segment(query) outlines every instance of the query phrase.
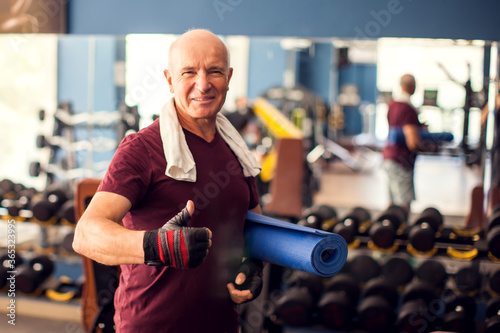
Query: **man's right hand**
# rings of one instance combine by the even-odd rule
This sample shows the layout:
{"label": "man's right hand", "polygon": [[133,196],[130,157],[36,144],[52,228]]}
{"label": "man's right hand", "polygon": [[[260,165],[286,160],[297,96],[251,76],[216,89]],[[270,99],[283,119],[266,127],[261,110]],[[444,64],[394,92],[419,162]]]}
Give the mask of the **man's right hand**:
{"label": "man's right hand", "polygon": [[194,205],[192,201],[188,201],[187,205],[181,212],[165,223],[162,228],[152,231],[147,231],[144,235],[143,243],[145,259],[146,264],[154,266],[170,266],[174,268],[193,268],[198,266],[204,261],[211,243],[212,232],[207,228],[203,227],[186,227],[194,211]]}

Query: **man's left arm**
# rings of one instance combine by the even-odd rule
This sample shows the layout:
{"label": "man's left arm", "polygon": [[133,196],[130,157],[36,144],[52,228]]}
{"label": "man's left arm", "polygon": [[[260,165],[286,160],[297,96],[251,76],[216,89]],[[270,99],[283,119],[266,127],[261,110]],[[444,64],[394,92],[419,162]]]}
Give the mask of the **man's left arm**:
{"label": "man's left arm", "polygon": [[[264,264],[262,261],[249,258],[245,258],[240,266],[233,283],[228,283],[227,286],[231,298],[236,304],[240,304],[249,301],[258,297],[262,289],[262,271]],[[248,210],[258,214],[263,214],[259,204],[255,208]]]}
{"label": "man's left arm", "polygon": [[258,205],[254,208],[249,210],[251,212],[257,213],[258,214],[262,214],[262,210],[260,205]]}
{"label": "man's left arm", "polygon": [[416,125],[412,124],[407,124],[402,127],[403,133],[404,133],[405,141],[406,145],[410,151],[416,151],[420,149],[422,145],[422,141],[419,133],[420,127]]}

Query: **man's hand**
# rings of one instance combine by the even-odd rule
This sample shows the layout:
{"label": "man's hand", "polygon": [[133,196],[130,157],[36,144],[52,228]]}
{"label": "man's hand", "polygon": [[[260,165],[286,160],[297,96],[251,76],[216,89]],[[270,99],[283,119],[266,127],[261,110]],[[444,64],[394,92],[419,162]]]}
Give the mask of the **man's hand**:
{"label": "man's hand", "polygon": [[174,268],[193,268],[199,266],[204,260],[211,245],[211,240],[212,232],[207,228],[202,228],[186,227],[194,211],[194,205],[192,201],[188,201],[186,207],[174,217],[167,222],[162,228],[152,231],[147,231],[144,236],[143,245],[146,264],[154,266],[170,266]]}
{"label": "man's hand", "polygon": [[262,272],[263,266],[262,262],[254,259],[245,259],[240,266],[235,279],[234,283],[228,283],[227,287],[229,291],[231,299],[237,304],[244,303],[256,298],[260,295],[262,288]]}

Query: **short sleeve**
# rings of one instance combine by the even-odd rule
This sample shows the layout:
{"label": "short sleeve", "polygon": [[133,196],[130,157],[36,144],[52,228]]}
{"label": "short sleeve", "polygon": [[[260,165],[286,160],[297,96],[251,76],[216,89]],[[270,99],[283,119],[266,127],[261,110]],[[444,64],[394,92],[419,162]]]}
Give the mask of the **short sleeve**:
{"label": "short sleeve", "polygon": [[415,125],[420,126],[420,122],[419,121],[417,112],[410,106],[409,105],[405,105],[405,109],[406,108],[402,114],[402,118],[403,118],[402,122],[402,126],[407,125]]}
{"label": "short sleeve", "polygon": [[124,138],[115,153],[104,177],[97,191],[112,192],[123,196],[130,200],[133,206],[140,202],[147,192],[151,177],[151,163],[149,158],[148,151],[141,139],[135,134],[131,134]]}
{"label": "short sleeve", "polygon": [[255,177],[246,177],[246,180],[248,184],[250,192],[249,210],[255,208],[260,202],[260,200],[258,191],[255,179]]}

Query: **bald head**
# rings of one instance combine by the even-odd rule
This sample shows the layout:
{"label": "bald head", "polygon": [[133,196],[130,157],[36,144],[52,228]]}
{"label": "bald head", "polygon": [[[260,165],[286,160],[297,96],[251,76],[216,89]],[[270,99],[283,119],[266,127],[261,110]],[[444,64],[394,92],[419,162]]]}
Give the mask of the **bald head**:
{"label": "bald head", "polygon": [[410,94],[411,95],[415,92],[416,84],[416,82],[414,76],[410,74],[406,74],[402,76],[400,80],[400,85],[403,91],[404,91]]}
{"label": "bald head", "polygon": [[229,66],[229,57],[227,49],[222,40],[210,31],[198,29],[188,31],[179,37],[171,46],[169,53],[169,69],[164,71],[170,91],[173,95],[175,105],[181,125],[185,128],[201,135],[208,133],[215,133],[215,119],[224,104],[233,70]]}
{"label": "bald head", "polygon": [[227,68],[229,68],[229,53],[225,44],[218,36],[206,29],[194,29],[186,32],[173,42],[169,50],[168,70],[173,70],[174,64],[179,56],[188,49],[196,49],[202,52],[219,52],[223,58],[222,60],[227,64]]}

